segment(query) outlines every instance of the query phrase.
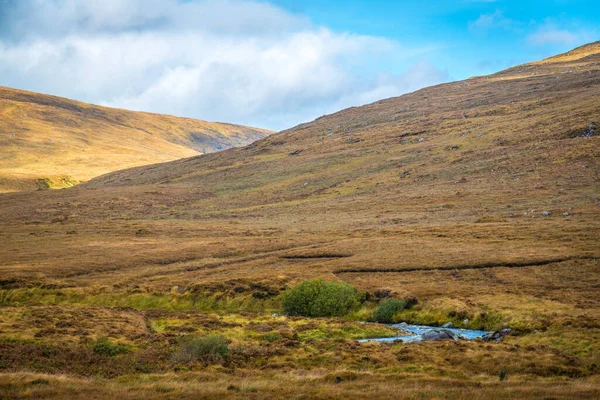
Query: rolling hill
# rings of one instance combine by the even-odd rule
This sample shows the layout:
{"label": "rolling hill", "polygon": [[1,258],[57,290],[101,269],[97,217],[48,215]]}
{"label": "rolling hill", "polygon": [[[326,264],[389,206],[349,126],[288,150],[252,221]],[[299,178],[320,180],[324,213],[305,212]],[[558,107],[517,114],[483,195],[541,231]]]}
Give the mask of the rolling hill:
{"label": "rolling hill", "polygon": [[118,169],[193,156],[245,145],[269,135],[270,131],[229,124],[208,122],[185,118],[107,108],[47,95],[0,87],[0,192],[56,187],[66,187]]}
{"label": "rolling hill", "polygon": [[[54,390],[72,397],[86,397],[93,374],[128,379],[92,382],[94,391],[109,397],[160,398],[167,389],[172,397],[204,397],[411,398],[597,398],[600,393],[600,295],[600,45],[599,41],[542,61],[521,65],[498,73],[432,87],[322,117],[237,149],[116,171],[65,190],[0,194],[0,304],[8,317],[0,320],[0,350],[11,387],[47,394]],[[371,336],[373,325],[338,319],[308,319],[280,316],[278,294],[299,282],[315,277],[350,283],[365,293],[366,304],[351,317],[362,322],[371,315],[369,304],[390,296],[417,304],[397,315],[398,320],[438,326],[448,322],[464,328],[514,330],[500,342],[441,342],[414,344],[357,343],[354,339]],[[175,364],[171,356],[184,335],[220,333],[229,339],[233,353],[227,362],[211,366]],[[91,342],[101,336],[134,350],[111,358],[92,355]],[[48,386],[30,389],[32,379],[47,379]],[[100,323],[86,326],[86,318],[96,318]],[[153,377],[133,378],[140,371]],[[65,379],[43,374],[69,374]]]}

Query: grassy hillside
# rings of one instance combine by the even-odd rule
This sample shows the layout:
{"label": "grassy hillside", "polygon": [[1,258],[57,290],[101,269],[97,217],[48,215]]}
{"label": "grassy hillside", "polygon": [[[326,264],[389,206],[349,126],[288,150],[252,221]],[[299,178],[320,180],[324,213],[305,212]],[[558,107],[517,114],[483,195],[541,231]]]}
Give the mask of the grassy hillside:
{"label": "grassy hillside", "polygon": [[[65,397],[176,398],[218,397],[261,398],[451,398],[455,399],[590,398],[600,397],[600,131],[600,45],[595,43],[556,57],[485,76],[423,89],[417,92],[328,115],[246,146],[208,155],[114,172],[66,190],[0,195],[0,308],[0,394]],[[412,344],[357,343],[354,339],[387,334],[384,326],[365,324],[382,295],[418,302],[413,308],[396,313],[395,320],[440,325],[450,321],[460,327],[494,329],[509,327],[515,331],[501,342],[448,342]],[[281,317],[280,293],[297,283],[315,277],[350,283],[367,294],[363,306],[344,319]],[[228,339],[231,353],[220,361],[178,362],[183,336],[218,334]],[[119,355],[96,353],[100,337],[108,337]]]}
{"label": "grassy hillside", "polygon": [[0,192],[56,187],[66,187],[115,170],[213,152],[244,145],[265,137],[269,131],[241,126],[101,107],[57,97],[0,87]]}

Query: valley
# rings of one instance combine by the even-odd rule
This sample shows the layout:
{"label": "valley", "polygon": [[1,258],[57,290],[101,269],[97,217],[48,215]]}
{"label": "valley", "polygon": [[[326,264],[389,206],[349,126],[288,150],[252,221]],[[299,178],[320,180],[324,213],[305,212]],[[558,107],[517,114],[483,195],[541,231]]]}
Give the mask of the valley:
{"label": "valley", "polygon": [[[132,398],[447,398],[451,399],[596,398],[600,395],[600,47],[599,41],[557,56],[485,76],[444,84],[332,114],[278,133],[250,132],[242,139],[261,139],[245,146],[199,156],[187,137],[161,143],[174,151],[151,165],[134,165],[72,176],[88,181],[66,189],[2,193],[0,201],[0,398]],[[363,295],[361,305],[342,317],[284,316],[281,295],[299,283],[317,278],[352,285]],[[357,340],[395,335],[395,330],[372,320],[377,306],[390,297],[412,304],[394,313],[394,322],[488,330],[512,329],[501,341],[437,341],[417,343],[361,343]],[[228,350],[193,360],[185,359],[185,338],[223,336]]]}

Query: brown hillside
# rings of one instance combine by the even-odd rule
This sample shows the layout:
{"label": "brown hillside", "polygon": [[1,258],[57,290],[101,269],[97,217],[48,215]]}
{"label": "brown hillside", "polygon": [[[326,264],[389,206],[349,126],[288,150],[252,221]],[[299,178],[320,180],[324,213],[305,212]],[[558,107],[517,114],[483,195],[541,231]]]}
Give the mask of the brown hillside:
{"label": "brown hillside", "polygon": [[86,181],[94,177],[119,169],[165,161],[242,146],[266,136],[270,131],[229,124],[207,122],[185,118],[107,108],[47,95],[0,87],[0,192],[40,188],[69,186],[77,181]]}
{"label": "brown hillside", "polygon": [[[380,269],[525,260],[598,255],[599,172],[600,52],[576,60],[526,64],[493,75],[427,88],[410,94],[342,111],[273,135],[247,147],[160,164],[118,171],[65,191],[0,196],[0,218],[7,223],[20,225],[31,220],[43,224],[57,219],[76,226],[96,221],[105,226],[107,218],[140,221],[131,226],[160,224],[156,239],[165,244],[170,241],[168,232],[181,224],[194,230],[217,222],[220,230],[246,231],[279,232],[277,241],[304,243],[303,234],[320,236],[330,251],[353,254],[353,257],[316,263],[329,271],[348,268]],[[476,231],[491,228],[489,234],[501,236],[476,251],[465,245],[420,255],[421,246],[380,247],[383,242],[399,243],[406,230],[421,229],[434,249],[453,237],[437,230],[462,232],[480,245]],[[156,256],[187,260],[205,257],[190,248],[188,256],[176,256],[180,244],[153,250]],[[66,271],[71,264],[54,259],[69,255],[49,255],[43,263]],[[245,270],[233,264],[234,275],[271,275],[270,269]],[[234,255],[261,254],[258,248],[243,250],[237,240],[230,244]],[[4,255],[5,265],[34,256],[10,252]],[[113,268],[113,254],[94,262],[99,267]],[[301,277],[306,260],[284,271]],[[526,245],[509,238],[526,234],[534,241]],[[144,252],[145,245],[133,238],[137,251]],[[126,224],[116,223],[109,226],[120,232]],[[348,239],[340,241],[329,238],[336,233]],[[16,274],[25,274],[27,268],[10,269]],[[350,238],[357,236],[374,236],[357,242]],[[85,271],[77,256],[73,261]],[[562,237],[570,232],[568,242]],[[261,261],[271,265],[268,257]]]}
{"label": "brown hillside", "polygon": [[375,217],[410,223],[434,217],[424,205],[453,205],[435,211],[435,220],[467,221],[475,215],[485,213],[501,218],[522,217],[526,210],[546,208],[555,212],[592,205],[598,193],[598,135],[600,119],[600,50],[594,43],[577,51],[583,58],[563,62],[560,56],[538,63],[523,65],[492,75],[428,88],[406,95],[343,111],[271,136],[248,147],[200,158],[194,158],[132,170],[122,170],[90,182],[86,187],[96,189],[125,185],[160,185],[161,190],[185,191],[185,187],[201,185],[206,199],[194,199],[194,205],[185,209],[189,213],[225,210],[242,215],[248,206],[273,216],[290,211],[289,206],[319,210],[308,217],[319,220],[332,214],[320,212],[332,208],[337,212],[364,211],[369,222]]}
{"label": "brown hillside", "polygon": [[[522,65],[496,74],[427,88],[414,93],[339,112],[273,135],[243,148],[113,172],[67,190],[0,194],[0,365],[0,393],[38,396],[146,398],[238,398],[453,398],[460,399],[599,398],[600,374],[600,51],[596,43],[541,62]],[[386,326],[358,323],[371,318],[378,301],[387,296],[418,303],[393,315],[396,321],[435,325],[447,323],[474,329],[514,329],[500,342],[358,343],[353,339],[385,335]],[[366,292],[363,306],[345,319],[313,319],[280,316],[279,293],[299,282],[314,277],[347,282]],[[231,356],[216,365],[178,363],[172,358],[183,335],[223,334],[230,342]],[[91,340],[105,336],[131,351],[111,357],[92,353]]]}

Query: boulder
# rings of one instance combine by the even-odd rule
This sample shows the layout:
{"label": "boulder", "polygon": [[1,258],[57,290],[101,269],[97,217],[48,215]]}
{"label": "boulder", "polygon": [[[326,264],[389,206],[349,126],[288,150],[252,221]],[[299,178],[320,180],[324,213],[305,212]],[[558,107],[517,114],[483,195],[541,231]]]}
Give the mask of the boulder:
{"label": "boulder", "polygon": [[452,322],[449,322],[444,324],[443,323],[442,328],[453,328],[453,326],[454,326]]}
{"label": "boulder", "polygon": [[498,331],[489,332],[482,336],[482,340],[486,341],[487,342],[494,341],[498,342],[502,340],[503,337],[511,334],[513,329],[505,328]]}
{"label": "boulder", "polygon": [[497,330],[493,332],[489,332],[482,336],[482,340],[487,342],[494,341],[500,341],[502,338]]}
{"label": "boulder", "polygon": [[452,340],[456,341],[460,339],[459,335],[456,334],[450,331],[442,330],[432,330],[424,333],[422,336],[422,341],[433,341]]}
{"label": "boulder", "polygon": [[512,333],[512,329],[508,328],[505,328],[500,330],[500,333],[502,337],[509,335]]}
{"label": "boulder", "polygon": [[405,329],[409,326],[408,325],[406,322],[402,322],[394,326],[397,328],[400,329]]}
{"label": "boulder", "polygon": [[590,137],[595,135],[596,133],[596,124],[592,122],[593,123],[590,123],[586,129],[585,128],[580,136],[581,137]]}

